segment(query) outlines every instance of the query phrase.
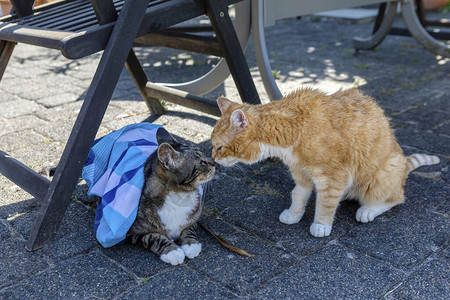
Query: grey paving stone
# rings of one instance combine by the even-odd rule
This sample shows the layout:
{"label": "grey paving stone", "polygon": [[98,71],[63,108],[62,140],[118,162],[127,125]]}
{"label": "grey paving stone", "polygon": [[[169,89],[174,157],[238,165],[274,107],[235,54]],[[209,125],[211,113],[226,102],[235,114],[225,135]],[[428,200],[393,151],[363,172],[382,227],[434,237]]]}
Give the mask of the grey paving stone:
{"label": "grey paving stone", "polygon": [[271,280],[259,291],[252,296],[252,299],[380,299],[389,288],[399,281],[404,275],[404,273],[369,256],[350,250],[338,245],[331,244],[299,262],[288,270],[289,271]]}
{"label": "grey paving stone", "polygon": [[[5,91],[11,94],[16,96],[16,99],[20,99],[33,100],[33,95],[36,95],[42,86],[43,85],[38,85],[36,81],[27,79],[27,80],[13,76],[9,76],[11,77],[2,78],[1,86],[3,91]],[[25,86],[24,82],[28,83]]]}
{"label": "grey paving stone", "polygon": [[405,203],[406,209],[417,207],[415,208],[426,209],[431,211],[435,211],[437,207],[441,206],[442,204],[447,203],[450,196],[450,185],[438,178],[425,178],[420,175],[428,173],[414,173],[408,176],[405,186]]}
{"label": "grey paving stone", "polygon": [[339,242],[350,248],[387,262],[399,269],[410,271],[417,267],[423,261],[429,256],[449,238],[448,231],[450,224],[450,219],[446,216],[420,208],[414,206],[407,208],[408,204],[404,204],[393,208],[389,211],[379,216],[372,222],[353,226],[349,233],[339,239]]}
{"label": "grey paving stone", "polygon": [[46,142],[48,141],[48,138],[38,133],[31,129],[24,129],[26,130],[18,131],[14,132],[0,136],[0,145],[2,145],[2,151],[8,152],[12,150],[28,147],[35,144]]}
{"label": "grey paving stone", "polygon": [[20,99],[15,99],[12,104],[6,105],[4,107],[0,112],[0,116],[4,118],[8,118],[8,119],[17,117],[19,116],[32,114],[36,112],[36,111],[40,109],[39,105],[32,101]]}
{"label": "grey paving stone", "polygon": [[41,170],[43,166],[56,160],[59,160],[62,154],[64,145],[62,142],[50,140],[43,143],[35,144],[28,148],[21,148],[14,151],[9,154],[13,157],[32,169],[37,172]]}
{"label": "grey paving stone", "polygon": [[[350,228],[349,223],[339,220],[335,220],[331,235],[325,238],[315,238],[310,233],[310,226],[313,222],[314,216],[315,197],[310,198],[309,203],[306,208],[305,214],[298,224],[285,225],[279,221],[279,215],[284,209],[288,209],[290,205],[290,199],[267,195],[256,195],[248,198],[244,201],[229,209],[220,215],[224,220],[240,228],[276,243],[292,253],[299,256],[307,255],[316,251],[332,240],[346,233]],[[339,207],[337,215],[339,219],[342,211]]]}
{"label": "grey paving stone", "polygon": [[169,299],[238,299],[238,297],[232,293],[222,288],[196,272],[184,267],[177,267],[152,277],[147,280],[141,285],[119,296],[120,299],[138,299],[142,298],[149,299],[158,299],[162,298]]}
{"label": "grey paving stone", "polygon": [[81,254],[64,261],[34,276],[32,276],[11,287],[0,290],[0,297],[4,299],[29,299],[33,298],[37,295],[44,299],[76,299],[99,298],[109,298],[119,294],[138,284],[134,277],[117,265],[98,253],[94,252],[86,255]]}
{"label": "grey paving stone", "polygon": [[7,92],[2,89],[2,86],[0,82],[0,102],[4,102],[11,101],[16,99],[18,98],[14,95]]}
{"label": "grey paving stone", "polygon": [[[3,288],[9,286],[13,286],[22,280],[34,275],[35,274],[49,268],[49,265],[41,254],[33,252],[29,252],[25,249],[23,240],[16,237],[2,238],[2,246],[0,250],[0,274],[0,297],[3,299],[7,299],[4,294],[2,295]],[[14,291],[14,287],[11,287],[12,291]],[[6,229],[3,225],[1,228]]]}
{"label": "grey paving stone", "polygon": [[16,118],[11,119],[7,119],[1,118],[2,125],[0,128],[0,136],[13,132],[36,127],[41,125],[46,124],[46,121],[34,115],[27,115],[25,116],[20,116]]}
{"label": "grey paving stone", "polygon": [[142,247],[126,243],[122,245],[117,245],[110,248],[102,248],[101,250],[103,254],[115,261],[119,263],[132,273],[141,278],[149,278],[162,271],[167,269],[171,267],[171,265],[164,262],[156,255],[149,250]]}
{"label": "grey paving stone", "polygon": [[[19,217],[22,218],[23,215],[39,208],[40,206],[39,201],[33,198],[29,194],[25,194],[21,197],[17,197],[17,202],[9,201],[9,204],[2,201],[0,203],[2,205],[0,208],[0,217],[5,219],[12,220]],[[2,190],[2,195],[7,196],[11,194],[6,191]],[[21,188],[17,187],[17,191]]]}
{"label": "grey paving stone", "polygon": [[447,136],[447,137],[450,136],[450,121],[443,124],[434,130],[435,133]]}
{"label": "grey paving stone", "polygon": [[65,105],[48,108],[44,110],[40,110],[35,113],[40,118],[49,121],[51,125],[58,121],[63,120],[66,122],[74,122],[80,110],[83,103],[82,101],[74,101],[76,102],[66,103]]}
{"label": "grey paving stone", "polygon": [[[279,247],[259,238],[247,233],[239,232],[233,235],[230,234],[224,237],[230,243],[246,251],[254,256],[253,258],[239,255],[228,250],[219,244],[210,236],[202,230],[199,230],[198,238],[202,242],[203,246],[202,251],[199,256],[187,262],[187,266],[235,293],[242,295],[248,294],[273,277],[284,272],[289,266],[293,265],[296,261],[294,257]],[[227,223],[223,223],[218,226],[223,226],[228,227]],[[228,231],[233,231],[233,229],[225,229]]]}
{"label": "grey paving stone", "polygon": [[[204,205],[208,208],[220,212],[229,207],[234,206],[245,199],[251,195],[251,188],[245,181],[241,181],[228,176],[220,173],[215,175],[210,185],[211,187],[211,192],[209,193],[209,197],[205,199]],[[226,197],[222,196],[226,194]]]}
{"label": "grey paving stone", "polygon": [[396,127],[416,129],[423,130],[430,130],[435,128],[447,121],[448,121],[450,117],[449,113],[433,110],[426,108],[414,108],[392,116],[392,122]]}
{"label": "grey paving stone", "polygon": [[[40,117],[46,118],[50,118],[49,122],[36,127],[34,130],[39,133],[48,137],[44,142],[57,142],[64,146],[71,134],[72,127],[75,122],[76,116],[72,112],[67,114],[66,122],[62,122],[60,127],[55,128],[53,123],[55,121],[51,119],[51,113],[40,115]],[[104,123],[101,124],[99,130],[97,131],[96,138],[102,137],[103,136],[126,125],[143,121],[146,116],[132,115],[130,117],[124,112],[126,110],[115,107],[109,107],[104,118]]]}
{"label": "grey paving stone", "polygon": [[[46,256],[55,262],[64,260],[80,253],[88,253],[98,246],[98,242],[96,240],[93,232],[94,226],[94,213],[93,209],[88,209],[83,205],[74,201],[69,206],[66,212],[54,242],[36,252]],[[21,215],[13,219],[9,220],[10,225],[22,236],[26,238],[29,236],[33,225],[36,219],[38,211],[36,210],[29,213]]]}
{"label": "grey paving stone", "polygon": [[0,218],[7,219],[14,218],[30,211],[37,209],[40,205],[39,201],[35,199],[30,195],[19,187],[7,179],[2,175],[0,175],[0,192],[2,196],[0,198]]}
{"label": "grey paving stone", "polygon": [[130,114],[148,114],[150,117],[150,113],[149,110],[144,101],[140,99],[135,99],[137,100],[112,100],[110,103],[108,108],[115,107],[119,108],[125,112],[123,113]]}
{"label": "grey paving stone", "polygon": [[71,130],[75,122],[71,120],[67,120],[67,122],[64,122],[55,128],[54,124],[51,123],[53,122],[46,123],[45,125],[36,127],[34,130],[39,133],[43,135],[48,137],[49,141],[47,142],[52,143],[54,143],[65,144],[67,141],[70,135]]}
{"label": "grey paving stone", "polygon": [[141,114],[132,115],[125,117],[126,116],[122,117],[115,118],[110,121],[103,123],[104,127],[109,132],[120,129],[121,128],[130,124],[145,122],[146,120],[149,116],[146,112]]}
{"label": "grey paving stone", "polygon": [[0,239],[2,239],[3,240],[8,238],[11,237],[12,233],[7,226],[3,223],[4,221],[0,219]]}
{"label": "grey paving stone", "polygon": [[39,104],[43,105],[48,108],[60,105],[67,103],[75,102],[77,99],[77,95],[67,92],[62,92],[64,93],[59,92],[54,94],[50,96],[47,96],[42,98],[37,101]]}
{"label": "grey paving stone", "polygon": [[448,241],[437,253],[436,257],[440,259],[445,260],[447,263],[450,262],[450,244]]}
{"label": "grey paving stone", "polygon": [[450,153],[450,137],[440,135],[436,135],[431,133],[418,131],[405,128],[399,128],[395,130],[395,135],[399,141],[400,145],[406,145],[414,147],[418,149],[423,149],[435,154],[443,154]]}
{"label": "grey paving stone", "polygon": [[387,299],[447,299],[450,294],[450,288],[449,284],[450,280],[450,275],[448,266],[448,262],[438,259],[432,259],[422,266],[413,274],[404,281],[399,284],[386,298]]}

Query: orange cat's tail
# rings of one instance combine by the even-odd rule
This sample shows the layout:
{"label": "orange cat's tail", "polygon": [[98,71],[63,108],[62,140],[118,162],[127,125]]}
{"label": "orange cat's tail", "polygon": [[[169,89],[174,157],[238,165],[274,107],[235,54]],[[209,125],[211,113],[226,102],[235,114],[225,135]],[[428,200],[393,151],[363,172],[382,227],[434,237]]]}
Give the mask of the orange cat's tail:
{"label": "orange cat's tail", "polygon": [[410,172],[415,169],[422,166],[438,164],[441,160],[436,156],[432,156],[424,154],[417,154],[417,153],[411,155],[407,157],[407,164],[408,172]]}

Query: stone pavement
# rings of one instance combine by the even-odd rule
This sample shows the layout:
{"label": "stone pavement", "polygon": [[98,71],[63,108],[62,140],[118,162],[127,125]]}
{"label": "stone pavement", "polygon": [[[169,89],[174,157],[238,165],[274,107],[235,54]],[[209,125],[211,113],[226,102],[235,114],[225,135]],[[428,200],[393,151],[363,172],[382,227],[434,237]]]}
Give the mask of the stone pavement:
{"label": "stone pavement", "polygon": [[[198,235],[204,246],[200,256],[177,267],[167,265],[154,255],[138,247],[127,245],[104,249],[96,242],[93,231],[96,198],[86,196],[86,184],[80,180],[55,242],[47,247],[32,253],[25,251],[24,244],[39,208],[39,202],[0,175],[0,299],[214,299],[311,299],[448,299],[450,294],[449,251],[449,174],[448,169],[450,150],[450,60],[437,57],[420,46],[412,38],[389,36],[376,51],[363,52],[354,57],[351,37],[370,34],[371,25],[305,18],[284,20],[266,30],[267,44],[279,87],[284,93],[303,86],[317,87],[329,92],[345,87],[359,86],[363,91],[375,97],[391,118],[399,141],[406,154],[420,152],[437,155],[442,159],[439,165],[424,167],[411,174],[406,183],[406,203],[391,210],[368,224],[357,223],[354,217],[359,204],[345,200],[339,207],[331,237],[316,239],[308,233],[314,214],[314,198],[310,201],[305,216],[298,224],[287,226],[278,221],[278,214],[289,206],[290,192],[294,185],[286,168],[276,160],[232,169],[218,168],[201,222],[217,234],[256,257],[252,258],[240,256],[223,248],[200,228]],[[99,59],[99,55],[74,61],[65,60],[58,52],[18,44],[0,87],[0,148],[38,171],[60,156]],[[152,118],[128,75],[124,72],[117,87],[98,136],[132,123],[151,121],[163,125],[178,138],[198,144],[205,149],[210,149],[209,136],[217,118],[175,105],[167,104],[168,113],[158,118]],[[149,49],[136,48],[153,81],[178,81],[196,78],[217,62],[216,58],[187,54],[177,50],[159,48]],[[239,96],[231,78],[209,95],[212,99],[221,95],[237,100]],[[266,99],[250,45],[247,51],[248,61],[262,99]]]}

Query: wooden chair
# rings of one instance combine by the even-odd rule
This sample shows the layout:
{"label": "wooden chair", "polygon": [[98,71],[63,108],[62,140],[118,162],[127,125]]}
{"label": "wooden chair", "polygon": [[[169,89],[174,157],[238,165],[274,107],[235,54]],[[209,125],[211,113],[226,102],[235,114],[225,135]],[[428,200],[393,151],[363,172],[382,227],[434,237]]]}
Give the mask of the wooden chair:
{"label": "wooden chair", "polygon": [[55,173],[52,182],[0,150],[0,172],[36,198],[42,200],[42,204],[26,246],[30,251],[43,247],[54,239],[69,203],[73,191],[81,174],[82,168],[105,112],[124,65],[126,65],[140,92],[153,114],[162,114],[163,110],[157,98],[162,98],[217,115],[219,111],[214,101],[150,83],[132,48],[135,39],[153,40],[146,35],[158,33],[161,43],[165,45],[175,43],[179,45],[180,36],[171,34],[166,31],[169,27],[202,15],[207,15],[217,38],[201,38],[185,34],[181,37],[191,51],[197,49],[201,52],[212,52],[225,58],[243,101],[250,103],[260,103],[259,98],[228,13],[228,6],[241,0],[63,0],[32,9],[33,0],[11,0],[13,7],[12,15],[0,18],[0,81],[16,43],[24,43],[49,48],[58,49],[68,59],[80,58],[104,50],[96,71]]}

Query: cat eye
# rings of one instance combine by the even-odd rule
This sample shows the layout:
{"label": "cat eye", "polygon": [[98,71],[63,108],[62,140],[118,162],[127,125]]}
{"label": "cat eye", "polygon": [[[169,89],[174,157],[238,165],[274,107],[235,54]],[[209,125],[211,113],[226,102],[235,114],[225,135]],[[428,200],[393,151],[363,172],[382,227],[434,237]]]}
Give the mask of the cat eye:
{"label": "cat eye", "polygon": [[222,146],[219,146],[217,149],[217,151],[220,151],[222,148]]}

